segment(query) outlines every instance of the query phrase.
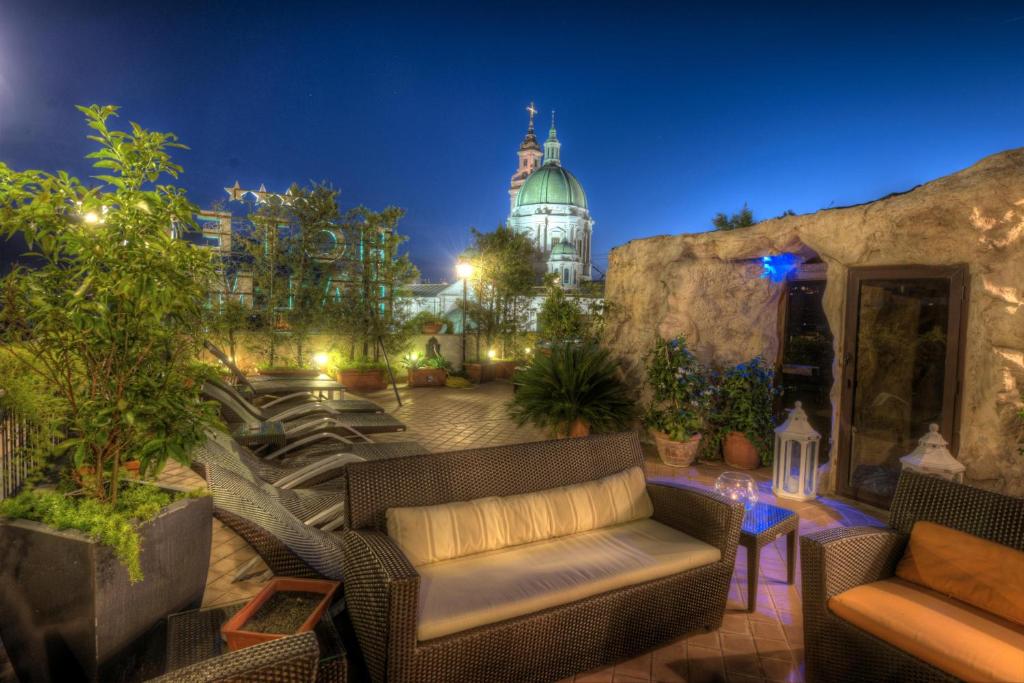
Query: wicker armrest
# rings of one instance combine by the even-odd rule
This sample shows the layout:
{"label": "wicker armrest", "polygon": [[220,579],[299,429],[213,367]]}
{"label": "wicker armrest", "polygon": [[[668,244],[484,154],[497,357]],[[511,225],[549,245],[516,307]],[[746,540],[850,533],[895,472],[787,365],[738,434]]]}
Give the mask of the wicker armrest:
{"label": "wicker armrest", "polygon": [[417,609],[420,577],[405,555],[394,541],[383,532],[364,530],[349,530],[343,533],[345,590],[346,602],[366,663],[374,680],[386,680],[387,659],[415,648],[417,628]]}
{"label": "wicker armrest", "polygon": [[713,492],[667,482],[648,482],[647,489],[653,503],[655,520],[688,534],[720,549],[724,560],[732,562],[735,556],[744,514],[743,505]]}
{"label": "wicker armrest", "polygon": [[206,683],[265,680],[303,682],[315,682],[320,655],[317,637],[313,631],[263,643],[215,657],[174,671],[152,680],[152,683]]}
{"label": "wicker armrest", "polygon": [[801,537],[801,553],[805,608],[823,608],[830,598],[853,587],[891,577],[906,545],[907,536],[892,529],[873,527],[841,527],[821,531]]}

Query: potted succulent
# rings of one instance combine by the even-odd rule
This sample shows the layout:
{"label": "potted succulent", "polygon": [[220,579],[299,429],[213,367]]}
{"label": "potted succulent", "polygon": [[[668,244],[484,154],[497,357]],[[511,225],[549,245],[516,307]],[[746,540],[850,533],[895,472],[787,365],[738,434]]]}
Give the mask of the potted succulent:
{"label": "potted succulent", "polygon": [[644,423],[651,430],[660,459],[667,465],[675,467],[687,467],[696,459],[703,434],[707,427],[714,390],[707,368],[702,365],[688,348],[684,337],[680,336],[670,340],[657,339],[646,358],[647,381],[652,395],[644,413]]}
{"label": "potted succulent", "polygon": [[413,318],[412,323],[420,328],[422,334],[431,335],[435,335],[440,333],[443,327],[447,324],[447,320],[443,317],[430,311],[422,311]]}
{"label": "potted succulent", "polygon": [[237,651],[246,647],[300,633],[313,630],[328,607],[335,593],[341,584],[337,581],[283,577],[273,579],[239,611],[223,624],[221,630],[230,651]]}
{"label": "potted succulent", "polygon": [[107,127],[116,107],[81,107],[98,146],[93,154],[99,185],[89,188],[66,173],[15,172],[0,162],[0,239],[20,234],[38,259],[32,270],[16,268],[1,281],[0,353],[17,366],[16,377],[34,379],[36,392],[50,401],[46,420],[54,431],[34,447],[48,462],[29,487],[0,505],[0,635],[20,680],[120,680],[125,660],[143,644],[145,634],[168,614],[201,604],[209,563],[212,517],[211,499],[128,479],[126,462],[137,459],[140,478],[153,478],[169,458],[188,465],[190,452],[217,418],[199,393],[205,370],[196,363],[200,340],[196,337],[213,268],[208,253],[171,234],[189,230],[196,208],[164,176],[174,177],[182,170],[170,160],[169,150],[178,146],[173,135],[148,131],[135,125],[125,132]]}
{"label": "potted succulent", "polygon": [[387,384],[385,376],[386,368],[385,363],[364,357],[344,361],[339,365],[337,373],[337,380],[349,390],[357,393],[377,391],[386,388]]}
{"label": "potted succulent", "polygon": [[721,376],[716,420],[724,437],[723,454],[726,464],[739,469],[754,469],[761,465],[770,465],[772,457],[772,436],[775,425],[773,415],[773,401],[778,392],[774,385],[774,372],[761,357],[756,358],[728,369]]}
{"label": "potted succulent", "polygon": [[408,370],[408,383],[410,387],[445,387],[447,376],[447,369],[451,366],[443,357],[439,356],[424,358],[415,353],[404,357],[401,362],[402,366]]}
{"label": "potted succulent", "polygon": [[635,404],[625,384],[619,379],[618,366],[611,358],[609,352],[595,343],[552,345],[550,355],[539,354],[528,364],[517,371],[514,379],[517,389],[509,406],[510,415],[520,425],[529,422],[563,436],[577,437],[596,432],[606,432],[626,429],[635,414]]}

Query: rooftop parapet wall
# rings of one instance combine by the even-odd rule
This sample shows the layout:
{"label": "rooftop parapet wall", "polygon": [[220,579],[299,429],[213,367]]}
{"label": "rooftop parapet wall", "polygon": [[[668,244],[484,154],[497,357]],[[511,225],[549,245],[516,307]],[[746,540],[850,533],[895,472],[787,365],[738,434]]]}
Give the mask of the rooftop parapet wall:
{"label": "rooftop parapet wall", "polygon": [[[623,359],[623,366],[634,380],[642,380],[642,357],[655,335],[685,334],[701,358],[727,364],[759,355],[777,361],[779,350],[778,320],[782,286],[759,278],[761,256],[812,249],[828,267],[824,308],[836,341],[836,377],[840,379],[847,269],[855,266],[968,264],[969,294],[959,456],[970,480],[1017,495],[1024,495],[1024,457],[1018,453],[1018,418],[1024,375],[1024,148],[993,155],[962,171],[867,204],[771,220],[740,230],[657,237],[630,242],[611,251],[605,296],[617,309],[606,328],[605,343]],[[833,405],[838,406],[839,381],[832,389]]]}

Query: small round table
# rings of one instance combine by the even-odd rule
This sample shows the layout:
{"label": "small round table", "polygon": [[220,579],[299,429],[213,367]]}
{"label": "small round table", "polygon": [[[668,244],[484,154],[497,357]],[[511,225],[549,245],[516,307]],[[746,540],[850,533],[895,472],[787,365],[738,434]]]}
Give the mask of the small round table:
{"label": "small round table", "polygon": [[772,542],[782,534],[787,534],[787,584],[793,584],[795,576],[795,559],[796,543],[799,521],[798,515],[793,511],[764,503],[756,503],[752,509],[745,514],[740,536],[740,544],[747,549],[748,577],[748,612],[752,612],[756,609],[757,587],[759,568],[759,556],[762,547]]}

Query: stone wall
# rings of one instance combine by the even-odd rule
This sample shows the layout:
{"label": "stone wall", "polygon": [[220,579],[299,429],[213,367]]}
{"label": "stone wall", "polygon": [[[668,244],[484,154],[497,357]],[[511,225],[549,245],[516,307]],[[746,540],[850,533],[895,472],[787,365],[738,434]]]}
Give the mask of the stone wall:
{"label": "stone wall", "polygon": [[[1019,423],[1017,418],[1024,381],[1024,183],[1024,148],[993,155],[963,171],[867,204],[771,220],[737,231],[654,237],[628,243],[611,251],[605,298],[616,306],[616,314],[607,326],[605,343],[623,359],[624,370],[637,382],[642,377],[642,357],[655,335],[687,334],[701,358],[729,364],[759,354],[774,362],[779,354],[779,310],[782,286],[759,278],[761,256],[786,252],[818,255],[826,265],[827,285],[823,304],[835,339],[835,377],[842,378],[841,355],[848,269],[856,266],[968,264],[969,293],[964,375],[961,402],[959,458],[967,467],[967,477],[980,485],[1024,496],[1024,457],[1018,453]],[[834,413],[838,411],[840,388],[838,379],[832,390]]]}

